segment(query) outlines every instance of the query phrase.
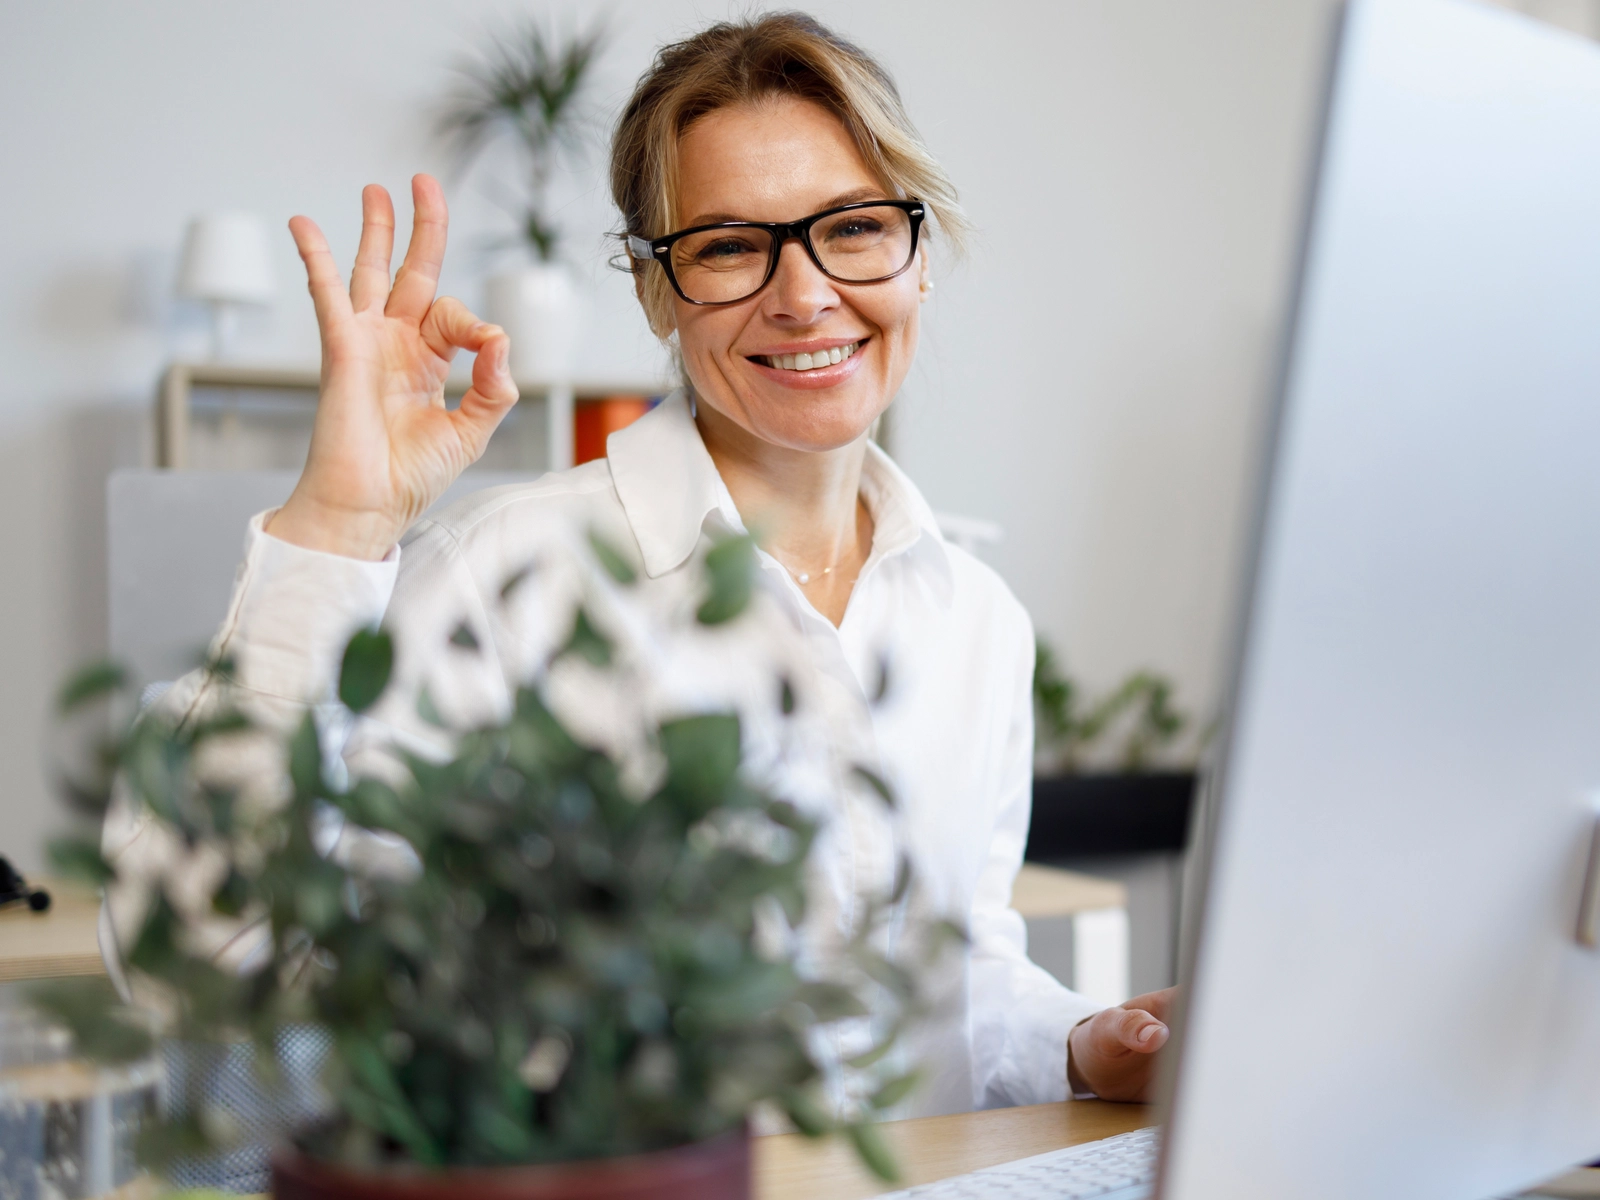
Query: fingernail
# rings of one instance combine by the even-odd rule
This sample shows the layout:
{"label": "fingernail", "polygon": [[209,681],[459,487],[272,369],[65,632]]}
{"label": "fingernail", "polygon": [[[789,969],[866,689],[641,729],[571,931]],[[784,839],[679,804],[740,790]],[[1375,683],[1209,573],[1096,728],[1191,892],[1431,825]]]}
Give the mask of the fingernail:
{"label": "fingernail", "polygon": [[1165,1027],[1158,1023],[1153,1023],[1145,1027],[1139,1034],[1139,1040],[1143,1043],[1148,1043],[1154,1040],[1156,1037]]}

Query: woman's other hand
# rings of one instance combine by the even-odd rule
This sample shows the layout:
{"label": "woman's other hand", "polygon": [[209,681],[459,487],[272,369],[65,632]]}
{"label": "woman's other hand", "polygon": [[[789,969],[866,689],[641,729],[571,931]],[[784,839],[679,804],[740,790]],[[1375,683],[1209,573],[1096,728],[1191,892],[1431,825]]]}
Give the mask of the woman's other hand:
{"label": "woman's other hand", "polygon": [[[271,536],[316,550],[374,560],[384,557],[405,531],[483,451],[493,431],[518,398],[507,367],[509,341],[502,329],[476,319],[458,299],[434,298],[446,243],[448,213],[440,184],[428,175],[413,178],[414,225],[406,256],[391,285],[389,274],[395,227],[394,208],[386,189],[372,184],[363,190],[363,228],[348,293],[321,230],[308,217],[294,216],[289,225],[306,269],[320,331],[322,351],[320,398],[307,463],[290,498],[269,523]],[[456,350],[475,352],[471,386],[454,412],[445,407],[444,384]]]}
{"label": "woman's other hand", "polygon": [[1170,988],[1132,998],[1121,1006],[1105,1009],[1074,1027],[1069,1036],[1069,1085],[1074,1093],[1089,1091],[1103,1099],[1118,1101],[1149,1101],[1157,1065],[1157,1053],[1169,1038],[1168,1016],[1177,989]]}

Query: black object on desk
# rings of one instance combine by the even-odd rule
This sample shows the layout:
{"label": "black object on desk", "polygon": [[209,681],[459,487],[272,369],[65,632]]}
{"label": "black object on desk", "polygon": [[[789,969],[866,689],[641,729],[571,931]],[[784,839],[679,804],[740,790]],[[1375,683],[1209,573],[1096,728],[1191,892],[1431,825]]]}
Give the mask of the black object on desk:
{"label": "black object on desk", "polygon": [[1090,856],[1114,856],[1180,852],[1186,847],[1198,776],[1189,772],[1091,773],[1036,777],[1033,784],[1032,818],[1025,856],[1030,861],[1046,862]]}
{"label": "black object on desk", "polygon": [[36,912],[42,912],[48,909],[52,899],[46,890],[29,886],[21,874],[4,857],[0,857],[0,907],[24,901],[30,909]]}

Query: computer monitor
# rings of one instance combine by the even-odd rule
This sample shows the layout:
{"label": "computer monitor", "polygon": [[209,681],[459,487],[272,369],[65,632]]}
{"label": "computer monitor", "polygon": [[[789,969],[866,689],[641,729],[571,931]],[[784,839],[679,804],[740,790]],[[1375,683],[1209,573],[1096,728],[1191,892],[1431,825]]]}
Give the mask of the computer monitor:
{"label": "computer monitor", "polygon": [[1600,786],[1600,47],[1503,11],[1450,0],[1356,0],[1343,16],[1279,399],[1193,950],[1188,959],[1158,1194],[1165,1200],[1476,1200],[1600,1155],[1600,953],[1576,937]]}

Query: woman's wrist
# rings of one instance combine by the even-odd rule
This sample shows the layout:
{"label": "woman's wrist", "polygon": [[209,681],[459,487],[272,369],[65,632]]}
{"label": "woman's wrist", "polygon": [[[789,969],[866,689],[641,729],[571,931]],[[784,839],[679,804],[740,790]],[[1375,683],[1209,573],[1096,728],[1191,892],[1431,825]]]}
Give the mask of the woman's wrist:
{"label": "woman's wrist", "polygon": [[279,540],[308,549],[339,556],[375,562],[386,557],[402,533],[391,518],[379,513],[332,509],[304,497],[297,491],[264,525],[263,532]]}
{"label": "woman's wrist", "polygon": [[1069,1094],[1072,1099],[1097,1099],[1097,1094],[1093,1088],[1083,1077],[1078,1068],[1073,1051],[1073,1041],[1078,1032],[1092,1018],[1092,1014],[1078,1022],[1069,1033],[1067,1040],[1066,1073]]}

